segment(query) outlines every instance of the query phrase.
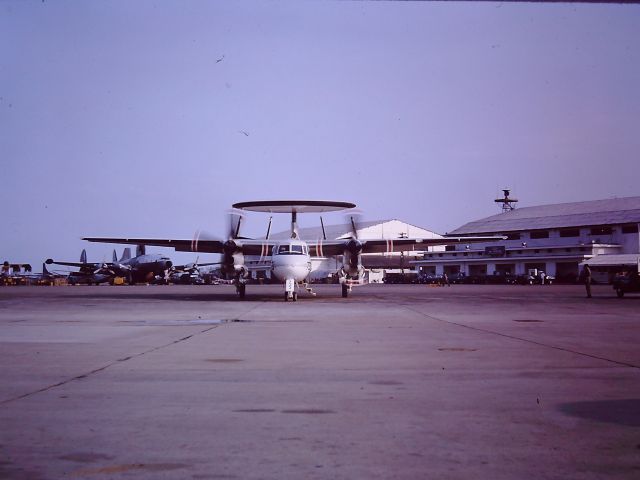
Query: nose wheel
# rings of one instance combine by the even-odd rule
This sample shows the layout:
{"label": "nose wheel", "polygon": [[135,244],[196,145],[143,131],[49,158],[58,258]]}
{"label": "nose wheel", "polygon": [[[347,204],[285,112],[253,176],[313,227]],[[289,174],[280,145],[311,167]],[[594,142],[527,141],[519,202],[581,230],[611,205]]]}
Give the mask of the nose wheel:
{"label": "nose wheel", "polygon": [[285,282],[285,287],[284,298],[285,302],[290,300],[295,302],[297,299],[296,283],[294,279],[287,279]]}

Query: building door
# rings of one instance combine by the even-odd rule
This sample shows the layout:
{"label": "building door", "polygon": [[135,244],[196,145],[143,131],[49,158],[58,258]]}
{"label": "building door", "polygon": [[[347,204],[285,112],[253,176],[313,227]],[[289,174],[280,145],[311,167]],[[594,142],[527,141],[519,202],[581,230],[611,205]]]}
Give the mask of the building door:
{"label": "building door", "polygon": [[496,264],[496,266],[495,270],[498,274],[502,275],[507,274],[514,274],[515,272],[515,264]]}
{"label": "building door", "polygon": [[444,273],[445,273],[449,276],[453,275],[457,275],[460,271],[460,269],[459,265],[445,265],[443,268]]}
{"label": "building door", "polygon": [[472,264],[470,265],[469,266],[469,275],[471,276],[475,276],[486,275],[487,269],[487,265],[485,264]]}

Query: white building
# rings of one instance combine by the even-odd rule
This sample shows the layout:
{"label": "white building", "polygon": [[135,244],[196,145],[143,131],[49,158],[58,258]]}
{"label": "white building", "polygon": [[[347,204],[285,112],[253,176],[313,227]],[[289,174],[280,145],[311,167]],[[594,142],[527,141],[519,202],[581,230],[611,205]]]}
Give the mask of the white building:
{"label": "white building", "polygon": [[[640,254],[639,224],[640,220],[640,196],[519,208],[468,223],[453,231],[450,235],[507,235],[507,240],[493,243],[447,246],[444,252],[428,252],[418,264],[425,273],[442,274],[490,275],[506,273],[523,274],[532,269],[542,270],[560,280],[575,280],[583,263],[592,263],[595,268],[594,277],[603,281],[622,265],[638,265]],[[598,269],[602,275],[597,278]]]}

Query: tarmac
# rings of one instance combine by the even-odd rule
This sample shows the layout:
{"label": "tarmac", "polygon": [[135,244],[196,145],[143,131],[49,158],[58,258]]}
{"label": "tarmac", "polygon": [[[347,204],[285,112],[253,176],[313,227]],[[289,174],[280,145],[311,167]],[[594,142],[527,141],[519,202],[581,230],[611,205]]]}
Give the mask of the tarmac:
{"label": "tarmac", "polygon": [[618,299],[610,286],[593,286],[594,298],[587,300],[583,286],[455,285],[449,288],[420,285],[370,285],[357,288],[344,300],[337,285],[319,285],[315,298],[301,292],[298,303],[282,301],[283,286],[248,286],[246,301],[236,299],[232,285],[204,286],[0,287],[0,480],[110,479],[618,479],[640,479],[640,294]]}

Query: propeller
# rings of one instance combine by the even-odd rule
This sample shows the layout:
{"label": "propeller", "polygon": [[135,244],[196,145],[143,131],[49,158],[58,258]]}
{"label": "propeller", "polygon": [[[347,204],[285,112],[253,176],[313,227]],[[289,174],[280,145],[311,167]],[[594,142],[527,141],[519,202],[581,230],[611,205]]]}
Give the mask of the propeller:
{"label": "propeller", "polygon": [[239,238],[241,224],[244,217],[242,213],[237,210],[228,210],[228,230],[227,239],[235,239]]}
{"label": "propeller", "polygon": [[363,249],[363,243],[358,238],[358,229],[357,225],[361,222],[361,213],[357,209],[347,215],[347,220],[350,227],[350,239],[345,243],[344,262],[343,269],[347,271],[350,275],[359,275],[361,268],[361,260],[360,255]]}
{"label": "propeller", "polygon": [[358,239],[358,229],[357,225],[361,223],[362,215],[358,210],[353,210],[347,217],[350,230],[351,239],[347,242],[346,247],[350,252],[351,254],[355,256],[359,255],[362,250],[363,245]]}
{"label": "propeller", "polygon": [[[205,240],[213,240],[221,242],[223,251],[222,253],[221,272],[227,276],[236,276],[239,270],[241,275],[246,275],[246,270],[244,267],[244,260],[238,240],[242,238],[240,235],[240,231],[243,215],[236,210],[229,210],[227,221],[227,235],[226,240],[222,240],[219,236],[215,236],[203,231],[196,231],[191,246],[191,251],[198,252],[198,242]],[[195,265],[197,271],[198,259]]]}

